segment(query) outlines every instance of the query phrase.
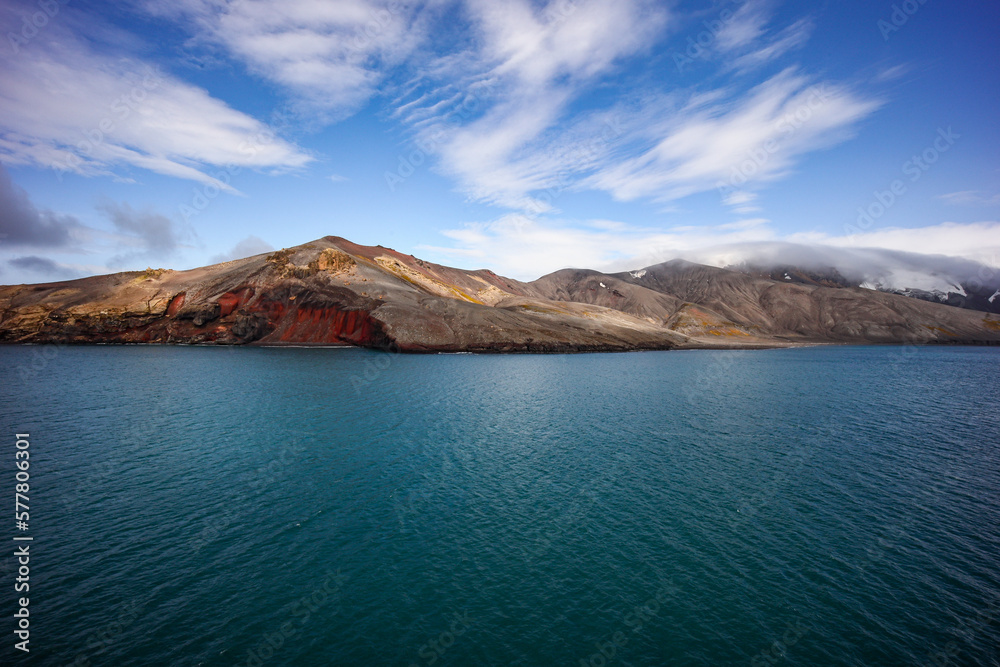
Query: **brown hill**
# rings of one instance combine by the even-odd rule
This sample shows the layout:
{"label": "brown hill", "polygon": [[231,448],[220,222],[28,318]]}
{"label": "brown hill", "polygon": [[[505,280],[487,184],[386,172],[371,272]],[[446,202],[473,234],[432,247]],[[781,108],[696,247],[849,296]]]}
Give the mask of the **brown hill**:
{"label": "brown hill", "polygon": [[379,246],[359,246],[337,236],[272,253],[186,271],[155,270],[122,273],[47,284],[0,287],[0,341],[22,343],[63,342],[264,344],[343,344],[408,351],[580,351],[723,347],[760,347],[810,343],[936,343],[995,344],[1000,342],[1000,317],[863,289],[794,284],[680,261],[669,262],[636,272],[610,275],[592,271],[562,270],[528,284],[508,279],[487,270],[467,271],[434,264]]}

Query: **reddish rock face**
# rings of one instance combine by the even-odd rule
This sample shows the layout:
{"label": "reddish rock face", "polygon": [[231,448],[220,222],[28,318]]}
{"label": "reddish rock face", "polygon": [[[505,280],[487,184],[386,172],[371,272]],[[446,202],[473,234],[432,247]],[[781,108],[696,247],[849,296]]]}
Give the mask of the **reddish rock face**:
{"label": "reddish rock face", "polygon": [[266,299],[259,302],[246,309],[250,312],[255,313],[260,313],[265,315],[270,322],[277,322],[284,317],[288,309],[288,304],[278,300]]}
{"label": "reddish rock face", "polygon": [[217,299],[220,307],[220,317],[226,317],[245,305],[253,296],[255,291],[253,287],[245,287],[233,292],[227,292]]}
{"label": "reddish rock face", "polygon": [[347,343],[356,345],[377,346],[381,331],[378,325],[365,310],[343,310],[332,308],[299,308],[281,328],[279,340],[283,342],[299,342],[319,344]]}
{"label": "reddish rock face", "polygon": [[228,292],[218,299],[218,301],[220,308],[220,317],[228,317],[239,305],[239,298],[231,292]]}
{"label": "reddish rock face", "polygon": [[186,292],[181,292],[172,298],[168,305],[166,315],[169,317],[175,317],[180,311],[184,305],[186,297]]}
{"label": "reddish rock face", "polygon": [[342,288],[327,285],[318,290],[291,281],[263,290],[244,287],[227,292],[217,299],[222,323],[230,327],[234,336],[246,342],[261,344],[297,343],[302,344],[345,344],[375,347],[383,347],[389,343],[380,322],[372,318],[369,311],[380,302],[358,296]]}

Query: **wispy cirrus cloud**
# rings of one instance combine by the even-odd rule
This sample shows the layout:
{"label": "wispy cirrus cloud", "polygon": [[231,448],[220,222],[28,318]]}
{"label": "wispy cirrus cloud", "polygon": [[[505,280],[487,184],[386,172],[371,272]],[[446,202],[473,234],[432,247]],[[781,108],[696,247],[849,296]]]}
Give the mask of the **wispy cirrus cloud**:
{"label": "wispy cirrus cloud", "polygon": [[[765,28],[770,19],[769,3],[753,0],[747,1],[722,23],[722,27],[717,32],[715,41],[717,50],[721,52],[731,52],[746,49],[756,44],[765,33]],[[733,11],[724,5],[722,11]]]}
{"label": "wispy cirrus cloud", "polygon": [[[676,30],[682,18],[669,7],[653,0],[513,0],[501,3],[484,0],[435,0],[405,4],[388,0],[358,0],[321,4],[304,1],[252,0],[229,4],[220,0],[146,0],[142,4],[150,13],[182,19],[194,27],[195,41],[219,48],[260,76],[284,88],[299,105],[315,110],[327,123],[353,114],[382,90],[394,95],[388,117],[402,123],[448,177],[471,199],[515,210],[548,211],[551,207],[540,191],[553,188],[605,190],[620,199],[648,198],[666,201],[716,187],[754,149],[780,140],[782,148],[755,168],[748,181],[763,183],[786,175],[802,155],[831,145],[849,135],[852,125],[876,108],[879,103],[833,83],[825,84],[834,94],[788,137],[786,117],[798,111],[819,82],[789,68],[751,88],[722,81],[714,89],[680,90],[663,81],[653,86],[615,81],[612,77]],[[776,60],[807,42],[813,21],[803,17],[784,27],[772,25],[773,3],[751,0],[740,4],[714,37],[722,74],[744,74]],[[746,193],[734,205],[741,214],[753,212],[751,185],[736,188]],[[469,39],[436,43],[431,36],[458,30]],[[618,93],[611,99],[597,94],[603,87]]]}
{"label": "wispy cirrus cloud", "polygon": [[[294,145],[279,139],[247,149],[254,137],[268,130],[263,123],[233,108],[203,90],[124,52],[116,44],[112,56],[96,49],[91,41],[77,36],[66,25],[87,20],[75,14],[41,32],[22,53],[0,55],[0,158],[8,165],[31,165],[56,169],[60,174],[105,175],[129,182],[138,169],[213,185],[222,190],[233,190],[212,175],[212,169],[229,165],[265,169],[295,169],[309,163],[313,158]],[[6,28],[17,14],[0,12],[0,27]],[[73,14],[74,10],[68,6],[63,13]]]}
{"label": "wispy cirrus cloud", "polygon": [[803,46],[808,40],[814,27],[812,19],[802,18],[779,30],[770,29],[774,3],[769,0],[746,0],[722,26],[715,35],[714,52],[724,63],[726,68],[745,72],[774,61],[794,49]]}
{"label": "wispy cirrus cloud", "polygon": [[995,206],[1000,205],[1000,194],[991,195],[977,190],[969,190],[949,193],[939,196],[939,198],[949,204],[957,205],[980,206]]}
{"label": "wispy cirrus cloud", "polygon": [[[711,89],[633,88],[611,79],[624,65],[666,37],[678,19],[663,4],[646,0],[553,0],[541,5],[526,0],[399,3],[375,0],[347,0],[337,3],[198,0],[147,0],[140,5],[154,15],[184,20],[194,30],[194,42],[217,47],[331,122],[355,112],[383,88],[400,93],[390,116],[404,123],[437,160],[439,166],[470,198],[517,210],[547,211],[552,207],[539,192],[551,188],[603,190],[620,200],[643,198],[666,202],[729,183],[724,200],[743,216],[757,212],[755,187],[789,174],[801,156],[841,141],[880,103],[842,85],[820,82],[791,67],[750,88],[721,82]],[[0,156],[13,164],[48,164],[79,173],[131,178],[130,169],[140,168],[226,187],[211,175],[218,164],[292,169],[307,164],[312,157],[281,139],[244,151],[248,138],[265,129],[259,121],[228,107],[202,90],[156,70],[143,70],[139,59],[107,57],[54,29],[39,58],[21,59],[0,76],[10,94],[0,93],[0,110],[11,131],[0,137]],[[773,61],[806,41],[813,25],[803,18],[780,30],[771,26],[771,3],[745,2],[716,37],[716,49],[728,59],[723,69],[745,71]],[[429,36],[450,22],[455,20],[474,38],[436,50]],[[74,98],[73,112],[36,98],[60,92]],[[603,85],[621,92],[611,100],[592,96]],[[28,82],[44,73],[42,93],[33,92]],[[33,117],[25,110],[41,107],[46,112]]]}
{"label": "wispy cirrus cloud", "polygon": [[[516,210],[547,211],[551,208],[540,192],[549,188],[604,190],[622,201],[644,198],[665,202],[726,185],[722,194],[740,215],[755,212],[753,189],[789,174],[802,156],[850,138],[856,124],[880,106],[882,102],[839,83],[818,80],[791,66],[751,87],[724,80],[711,89],[634,86],[608,80],[629,57],[636,57],[667,34],[676,17],[660,7],[640,2],[561,2],[539,7],[522,2],[499,4],[467,0],[470,16],[482,39],[467,52],[442,56],[432,71],[399,105],[395,115],[413,127],[419,142],[438,156],[439,166],[470,198]],[[770,3],[746,2],[717,34],[715,49],[725,56],[722,72],[749,71],[779,58],[807,40],[813,23],[803,18],[782,29],[770,29]],[[593,93],[604,85],[619,92],[613,100],[593,99]]]}
{"label": "wispy cirrus cloud", "polygon": [[[645,131],[650,145],[636,155],[603,167],[585,182],[587,186],[609,192],[619,200],[631,200],[642,197],[668,201],[696,193],[718,189],[726,197],[787,175],[803,155],[831,146],[852,136],[856,124],[880,106],[881,102],[856,93],[846,86],[824,82],[818,83],[790,68],[757,85],[747,93],[707,100],[705,104],[689,103],[671,113],[659,111],[651,115]],[[746,204],[750,196],[744,194],[729,203]]]}
{"label": "wispy cirrus cloud", "polygon": [[218,0],[147,0],[139,4],[150,14],[181,20],[187,28],[193,30],[195,41],[206,46],[220,48],[231,58],[243,63],[254,74],[281,87],[294,100],[294,104],[304,115],[321,116],[321,122],[335,122],[354,114],[374,96],[393,69],[409,57],[431,35],[431,22],[442,1],[406,2],[399,0],[341,0],[337,2],[316,2],[309,0],[246,0],[239,2],[225,2]]}
{"label": "wispy cirrus cloud", "polygon": [[556,0],[540,5],[523,0],[501,3],[467,0],[465,7],[478,40],[466,51],[441,55],[428,70],[432,73],[411,89],[410,98],[400,102],[400,116],[414,128],[420,141],[433,147],[443,171],[457,180],[458,187],[475,199],[513,208],[544,207],[529,194],[589,165],[596,156],[575,150],[592,129],[603,125],[595,116],[607,115],[607,109],[593,114],[568,114],[570,106],[626,58],[637,55],[661,37],[670,13],[661,5],[643,0]]}
{"label": "wispy cirrus cloud", "polygon": [[728,64],[736,70],[747,71],[757,68],[776,60],[792,50],[802,46],[807,42],[814,27],[813,21],[807,19],[800,19],[777,33],[774,38],[762,45],[734,57]]}

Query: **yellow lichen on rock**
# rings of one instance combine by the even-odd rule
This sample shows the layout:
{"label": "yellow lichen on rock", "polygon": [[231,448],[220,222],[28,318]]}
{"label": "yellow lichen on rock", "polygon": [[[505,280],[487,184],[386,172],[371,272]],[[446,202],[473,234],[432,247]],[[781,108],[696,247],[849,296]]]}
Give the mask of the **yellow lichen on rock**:
{"label": "yellow lichen on rock", "polygon": [[348,272],[354,269],[356,262],[350,255],[338,249],[332,248],[325,248],[316,259],[309,263],[309,267],[321,271],[337,274]]}
{"label": "yellow lichen on rock", "polygon": [[405,265],[396,258],[384,255],[373,258],[379,266],[400,278],[433,294],[439,296],[467,301],[472,303],[483,304],[480,300],[469,295],[459,288],[442,282]]}
{"label": "yellow lichen on rock", "polygon": [[956,334],[944,328],[935,326],[925,325],[927,329],[938,332],[950,337],[957,337]]}
{"label": "yellow lichen on rock", "polygon": [[484,288],[477,290],[476,295],[477,299],[485,305],[494,306],[502,300],[512,297],[513,295],[505,291],[477,276],[472,276],[478,281],[484,284]]}
{"label": "yellow lichen on rock", "polygon": [[274,265],[279,274],[283,277],[292,277],[300,279],[306,279],[320,273],[327,273],[331,275],[338,275],[352,272],[357,264],[354,258],[347,253],[336,248],[329,247],[322,250],[319,255],[306,265],[296,265],[291,261],[291,257],[294,253],[287,249],[274,253],[266,258],[267,262]]}
{"label": "yellow lichen on rock", "polygon": [[149,266],[145,271],[141,272],[134,280],[134,282],[142,282],[159,279],[168,270],[161,268],[154,269]]}

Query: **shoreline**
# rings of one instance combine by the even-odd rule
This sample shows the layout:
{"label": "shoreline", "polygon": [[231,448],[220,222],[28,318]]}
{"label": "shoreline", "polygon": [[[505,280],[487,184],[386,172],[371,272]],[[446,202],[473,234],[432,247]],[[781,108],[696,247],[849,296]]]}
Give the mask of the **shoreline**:
{"label": "shoreline", "polygon": [[63,341],[0,341],[0,347],[45,347],[50,346],[97,347],[172,347],[274,349],[357,349],[390,354],[423,355],[538,355],[622,353],[639,352],[732,351],[757,351],[783,349],[798,349],[823,347],[1000,347],[1000,341],[947,341],[903,342],[777,341],[773,343],[720,345],[676,345],[621,347],[601,345],[538,345],[441,349],[425,349],[385,348],[345,344],[315,343],[226,344],[199,342],[173,342],[169,343],[149,342]]}

